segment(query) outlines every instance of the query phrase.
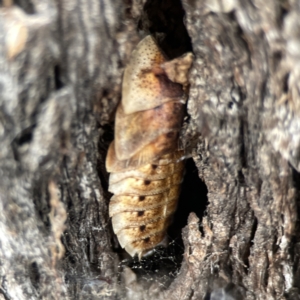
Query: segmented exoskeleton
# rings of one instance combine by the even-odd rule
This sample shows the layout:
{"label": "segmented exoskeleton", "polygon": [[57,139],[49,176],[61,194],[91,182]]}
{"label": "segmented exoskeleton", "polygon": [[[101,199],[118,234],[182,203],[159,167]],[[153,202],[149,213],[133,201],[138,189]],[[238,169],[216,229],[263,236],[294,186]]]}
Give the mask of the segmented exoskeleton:
{"label": "segmented exoskeleton", "polygon": [[132,257],[136,254],[140,257],[164,241],[167,229],[177,205],[184,168],[183,152],[178,150],[178,138],[184,114],[184,107],[186,100],[186,93],[185,88],[187,71],[191,65],[192,55],[188,54],[181,58],[168,62],[151,36],[147,36],[137,46],[133,52],[129,63],[125,70],[122,89],[122,100],[117,109],[115,124],[115,139],[110,145],[106,160],[106,169],[110,172],[109,189],[114,195],[110,200],[109,213],[112,220],[113,229],[118,238],[120,244]]}

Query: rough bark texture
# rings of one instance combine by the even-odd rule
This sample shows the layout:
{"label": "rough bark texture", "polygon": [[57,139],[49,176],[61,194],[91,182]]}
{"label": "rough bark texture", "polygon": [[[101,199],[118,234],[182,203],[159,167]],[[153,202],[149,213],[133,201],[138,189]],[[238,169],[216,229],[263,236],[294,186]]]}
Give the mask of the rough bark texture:
{"label": "rough bark texture", "polygon": [[[285,1],[261,0],[188,0],[180,1],[137,0],[129,1],[93,0],[78,1],[72,0],[17,0],[13,5],[7,0],[0,9],[0,91],[0,299],[204,299],[300,299],[300,234],[299,225],[300,203],[300,103],[300,2],[296,0]],[[124,261],[112,232],[107,207],[110,195],[107,191],[107,175],[104,164],[107,148],[112,138],[114,112],[120,98],[123,70],[134,47],[140,39],[137,29],[153,34],[165,53],[172,59],[192,49],[196,58],[190,73],[190,96],[181,138],[187,152],[192,153],[201,179],[206,185],[208,202],[204,215],[189,214],[188,224],[182,231],[184,250],[182,263],[164,271],[164,257],[158,257],[155,268],[144,275],[131,266],[144,267],[143,263]],[[206,200],[203,192],[195,195],[200,203]],[[182,201],[189,202],[189,194],[183,189]],[[184,10],[186,28],[182,23]]]}

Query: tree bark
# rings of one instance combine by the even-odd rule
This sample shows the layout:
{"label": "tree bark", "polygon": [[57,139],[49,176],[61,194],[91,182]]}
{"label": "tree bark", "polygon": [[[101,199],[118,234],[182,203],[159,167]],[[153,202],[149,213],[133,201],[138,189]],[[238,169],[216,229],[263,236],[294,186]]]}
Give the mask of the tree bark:
{"label": "tree bark", "polygon": [[[285,1],[235,0],[185,0],[181,1],[135,0],[131,1],[91,0],[82,1],[68,0],[17,0],[13,3],[5,0],[0,9],[0,84],[1,88],[0,131],[0,299],[259,299],[300,299],[300,236],[299,232],[300,144],[300,85],[300,2],[296,0]],[[190,76],[190,90],[186,118],[182,128],[181,142],[187,154],[193,157],[203,188],[193,193],[183,186],[180,207],[174,219],[175,228],[183,218],[186,225],[182,230],[183,250],[159,250],[155,258],[147,258],[141,261],[131,260],[119,248],[108,217],[108,175],[105,169],[105,156],[113,135],[114,112],[121,97],[122,73],[131,53],[143,34],[152,34],[163,51],[171,59],[191,50],[195,54]],[[185,209],[193,196],[206,209]],[[190,183],[191,170],[187,167],[186,184]],[[188,220],[183,210],[190,212]]]}

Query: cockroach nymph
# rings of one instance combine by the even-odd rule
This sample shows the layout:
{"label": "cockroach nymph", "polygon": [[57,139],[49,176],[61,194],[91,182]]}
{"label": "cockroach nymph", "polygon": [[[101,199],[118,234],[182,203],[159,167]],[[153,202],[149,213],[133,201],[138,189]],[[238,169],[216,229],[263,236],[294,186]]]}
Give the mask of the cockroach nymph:
{"label": "cockroach nymph", "polygon": [[176,209],[184,170],[183,151],[178,150],[178,139],[184,115],[184,108],[187,98],[187,72],[192,62],[192,54],[188,53],[169,62],[162,53],[151,36],[146,36],[137,46],[133,52],[129,63],[125,70],[122,88],[122,99],[117,109],[115,123],[115,139],[110,145],[106,160],[107,171],[111,173],[109,180],[109,191],[115,195],[110,199],[109,214],[112,219],[112,226],[121,246],[132,256],[137,254],[139,258],[148,253],[156,246],[164,242],[168,226]]}

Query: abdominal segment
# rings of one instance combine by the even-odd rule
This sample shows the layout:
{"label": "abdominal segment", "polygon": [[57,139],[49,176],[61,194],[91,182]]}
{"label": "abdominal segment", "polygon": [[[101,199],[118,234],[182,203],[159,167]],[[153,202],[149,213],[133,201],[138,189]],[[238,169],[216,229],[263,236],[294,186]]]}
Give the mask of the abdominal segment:
{"label": "abdominal segment", "polygon": [[[173,161],[168,164],[160,165],[159,159],[155,165],[151,163],[143,166],[136,170],[111,174],[109,191],[114,193],[109,206],[109,211],[112,222],[113,229],[118,238],[120,244],[132,257],[136,254],[140,257],[145,254],[163,241],[166,235],[166,231],[172,220],[172,216],[176,209],[183,173],[184,161]],[[150,175],[148,180],[147,176],[148,172]],[[164,156],[161,161],[165,161]],[[157,166],[153,169],[152,165]],[[119,181],[116,177],[120,177]],[[162,173],[163,169],[166,172]]]}

